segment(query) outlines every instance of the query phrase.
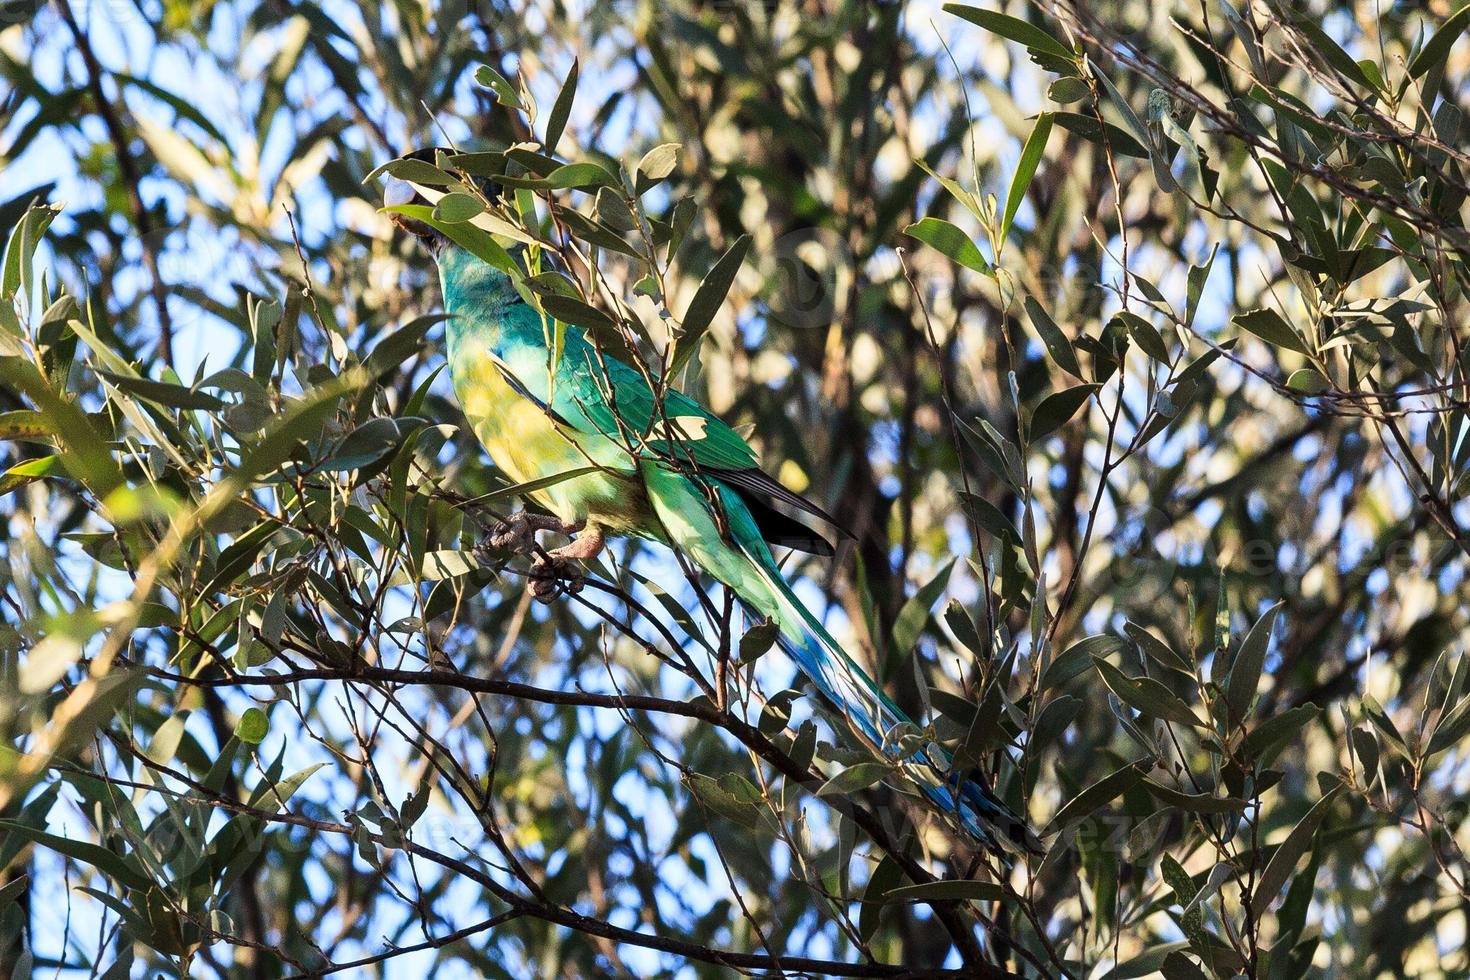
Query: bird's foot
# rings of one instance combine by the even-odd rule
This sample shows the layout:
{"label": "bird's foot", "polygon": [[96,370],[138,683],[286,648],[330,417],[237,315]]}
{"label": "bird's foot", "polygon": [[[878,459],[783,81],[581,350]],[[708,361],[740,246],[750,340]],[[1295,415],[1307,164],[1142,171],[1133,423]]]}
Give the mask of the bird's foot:
{"label": "bird's foot", "polygon": [[601,529],[595,526],[588,528],[567,546],[534,556],[529,574],[529,588],[533,596],[541,602],[549,603],[561,595],[575,595],[581,591],[587,577],[580,562],[595,558],[604,547],[604,537]]}
{"label": "bird's foot", "polygon": [[583,530],[585,522],[566,523],[554,516],[531,513],[523,510],[514,513],[497,523],[486,541],[491,548],[506,550],[519,554],[529,553],[534,549],[536,532],[548,530],[563,534],[572,534]]}

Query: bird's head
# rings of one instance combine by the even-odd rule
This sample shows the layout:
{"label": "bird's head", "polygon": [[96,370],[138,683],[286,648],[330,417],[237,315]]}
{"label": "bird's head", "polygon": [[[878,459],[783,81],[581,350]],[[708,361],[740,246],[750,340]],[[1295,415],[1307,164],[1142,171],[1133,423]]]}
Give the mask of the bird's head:
{"label": "bird's head", "polygon": [[[416,205],[432,208],[453,191],[452,187],[436,186],[388,174],[384,191],[384,206]],[[443,233],[429,224],[406,215],[390,212],[388,217],[399,228],[415,236],[435,255],[449,240]],[[404,154],[399,160],[414,160],[440,168],[443,157],[454,155],[455,151],[434,147],[430,147]],[[495,203],[509,190],[502,185],[486,177],[476,177],[471,179],[486,200]],[[496,230],[480,217],[470,219],[470,223],[489,231]]]}

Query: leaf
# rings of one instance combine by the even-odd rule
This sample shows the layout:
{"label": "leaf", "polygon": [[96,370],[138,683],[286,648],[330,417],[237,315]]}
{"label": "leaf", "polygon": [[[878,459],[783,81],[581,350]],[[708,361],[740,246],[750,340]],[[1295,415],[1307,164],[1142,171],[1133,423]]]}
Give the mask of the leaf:
{"label": "leaf", "polygon": [[956,262],[980,274],[993,277],[993,269],[968,235],[951,222],[936,217],[925,217],[918,222],[911,224],[904,229],[905,234],[929,245]]}
{"label": "leaf", "polygon": [[419,577],[421,581],[438,581],[457,577],[480,569],[482,565],[473,552],[461,551],[449,549],[429,552],[424,556]]}
{"label": "leaf", "polygon": [[579,59],[574,58],[571,68],[563,84],[548,116],[544,146],[549,153],[554,153],[566,126],[575,97],[579,74]]}
{"label": "leaf", "polygon": [[545,177],[545,186],[554,189],[582,189],[601,186],[618,187],[618,180],[599,164],[582,162],[562,165]]}
{"label": "leaf", "polygon": [[1324,819],[1341,786],[1339,785],[1326,793],[1301,819],[1273,854],[1261,876],[1251,900],[1252,910],[1257,917],[1263,915],[1289,878],[1302,856],[1307,853],[1317,829]]}
{"label": "leaf", "polygon": [[261,743],[269,731],[269,722],[265,713],[257,707],[250,707],[245,710],[236,726],[234,734],[243,743],[251,745],[257,745]]}
{"label": "leaf", "polygon": [[859,935],[864,943],[870,942],[880,923],[880,913],[887,899],[889,892],[903,880],[903,871],[891,854],[884,854],[883,858],[873,872],[863,893],[859,922]]}
{"label": "leaf", "polygon": [[1018,165],[1007,193],[1004,213],[997,242],[1004,242],[1012,225],[1015,216],[1035,174],[1045,149],[1053,124],[1052,113],[1042,112],[1038,116],[1034,127],[1023,147]]}
{"label": "leaf", "polygon": [[9,302],[21,288],[32,289],[31,263],[36,250],[51,223],[60,212],[61,205],[42,205],[29,208],[11,231],[5,252],[3,271],[0,275],[0,301]]}
{"label": "leaf", "polygon": [[1244,720],[1256,695],[1270,638],[1270,634],[1283,603],[1279,601],[1261,617],[1248,633],[1233,661],[1226,683],[1226,700],[1231,724],[1238,724]]}
{"label": "leaf", "polygon": [[1242,752],[1249,759],[1255,759],[1271,748],[1294,737],[1321,712],[1315,704],[1307,703],[1270,716],[1259,723],[1242,741]]}
{"label": "leaf", "polygon": [[520,270],[503,246],[496,242],[492,235],[470,222],[449,223],[441,220],[434,215],[434,208],[422,205],[405,204],[386,206],[379,210],[383,213],[400,214],[425,223],[439,231],[458,245],[488,264],[514,277],[520,276]]}
{"label": "leaf", "polygon": [[130,888],[145,890],[153,883],[119,855],[97,844],[62,837],[14,820],[0,818],[0,829],[14,833],[35,844],[48,848],[79,862],[95,868],[101,873]]}
{"label": "leaf", "polygon": [[356,428],[341,441],[331,455],[319,465],[320,469],[330,471],[345,471],[365,468],[383,459],[397,448],[401,440],[399,424],[393,418],[372,418]]}
{"label": "leaf", "polygon": [[30,397],[40,412],[53,426],[63,446],[62,461],[68,473],[88,486],[98,498],[104,498],[115,488],[123,483],[123,475],[111,448],[73,398],[63,396],[50,386],[33,365],[17,357],[0,357],[0,380]]}
{"label": "leaf", "polygon": [[1098,121],[1097,117],[1059,110],[1053,115],[1056,124],[1082,138],[1101,146],[1106,145],[1116,154],[1145,160],[1149,159],[1149,153],[1139,141],[1122,129],[1110,123]]}
{"label": "leaf", "polygon": [[1029,319],[1055,362],[1075,377],[1082,378],[1082,372],[1074,348],[1061,329],[1047,311],[1032,297],[1028,295],[1023,302]]}
{"label": "leaf", "polygon": [[1246,800],[1230,797],[1217,797],[1211,794],[1188,794],[1146,777],[1142,781],[1144,786],[1153,796],[1166,805],[1189,812],[1200,813],[1225,813],[1242,811],[1249,805]]}
{"label": "leaf", "polygon": [[957,3],[947,3],[941,8],[946,12],[962,18],[1000,36],[1019,43],[1031,50],[1050,55],[1069,61],[1075,61],[1076,54],[1054,36],[1029,22],[994,11]]}
{"label": "leaf", "polygon": [[1103,777],[1082,791],[1063,806],[1040,836],[1045,837],[1070,825],[1082,821],[1136,785],[1151,766],[1150,762],[1140,761],[1125,766]]}
{"label": "leaf", "polygon": [[1186,674],[1192,674],[1193,668],[1185,659],[1164,641],[1130,620],[1124,627],[1125,635],[1140,647],[1148,657],[1163,666],[1178,670]]}
{"label": "leaf", "polygon": [[1420,78],[1445,62],[1454,43],[1470,22],[1470,3],[1462,6],[1451,15],[1410,62],[1408,68],[1409,77],[1415,79]]}
{"label": "leaf", "polygon": [[894,651],[900,656],[906,655],[914,648],[929,618],[931,608],[945,589],[954,566],[952,559],[928,582],[917,591],[904,605],[894,623],[893,632]]}
{"label": "leaf", "polygon": [[1129,311],[1121,311],[1115,315],[1115,319],[1121,320],[1135,344],[1154,361],[1167,366],[1170,360],[1165,342],[1158,330],[1152,323],[1140,316]]}
{"label": "leaf", "polygon": [[876,762],[864,762],[847,768],[828,779],[816,792],[817,796],[821,797],[839,794],[849,795],[876,784],[891,774],[892,768],[889,764]]}
{"label": "leaf", "polygon": [[669,176],[673,171],[677,163],[681,147],[678,143],[664,143],[655,147],[643,156],[636,168],[635,189],[640,194]]}
{"label": "leaf", "polygon": [[29,410],[17,410],[0,413],[0,441],[26,440],[49,441],[48,437],[54,434],[54,429],[43,414]]}
{"label": "leaf", "polygon": [[1125,649],[1125,644],[1119,637],[1103,634],[1095,634],[1079,640],[1045,666],[1038,685],[1043,691],[1058,686],[1078,676],[1092,667],[1095,659]]}
{"label": "leaf", "polygon": [[1208,980],[1207,976],[1200,967],[1178,950],[1169,952],[1160,966],[1160,971],[1167,980]]}
{"label": "leaf", "polygon": [[432,313],[411,320],[378,342],[363,361],[363,366],[377,379],[396,369],[423,348],[423,338],[429,334],[429,329],[441,320],[449,319],[446,313]]}
{"label": "leaf", "polygon": [[42,456],[19,463],[0,474],[0,495],[6,494],[41,479],[52,476],[65,476],[66,472],[60,456]]}
{"label": "leaf", "polygon": [[779,625],[773,621],[766,621],[750,628],[740,639],[738,655],[741,663],[753,663],[770,650],[779,636]]}
{"label": "leaf", "polygon": [[725,299],[750,247],[750,236],[742,234],[703,278],[682,319],[669,364],[668,373],[675,377],[695,353],[699,343]]}
{"label": "leaf", "polygon": [[1233,316],[1233,322],[1243,329],[1272,345],[1310,356],[1310,352],[1303,338],[1297,334],[1274,309],[1257,309]]}
{"label": "leaf", "polygon": [[760,732],[768,738],[772,738],[778,733],[785,729],[790,720],[792,703],[802,695],[798,690],[786,689],[776,694],[767,701],[761,712],[757,726]]}
{"label": "leaf", "polygon": [[952,879],[935,881],[892,888],[887,894],[887,899],[895,901],[1000,901],[1006,896],[1002,886],[996,882],[967,879]]}
{"label": "leaf", "polygon": [[517,91],[504,76],[488,65],[481,65],[476,71],[474,77],[476,82],[482,86],[492,90],[495,94],[498,102],[514,109],[525,110],[526,108]]}
{"label": "leaf", "polygon": [[443,197],[435,204],[433,214],[437,220],[448,223],[458,223],[468,221],[484,212],[484,204],[474,195],[462,192],[451,192]]}
{"label": "leaf", "polygon": [[540,297],[541,304],[546,313],[565,323],[586,328],[590,330],[616,330],[616,323],[609,315],[593,307],[579,299],[558,294],[548,294]]}
{"label": "leaf", "polygon": [[1317,394],[1329,387],[1329,382],[1321,373],[1312,368],[1301,368],[1292,372],[1285,383],[1288,389],[1306,394]]}
{"label": "leaf", "polygon": [[252,807],[262,807],[262,801],[273,800],[278,808],[283,808],[289,800],[307,779],[318,770],[324,767],[327,763],[316,763],[277,782],[269,778],[264,778],[256,785],[247,804]]}
{"label": "leaf", "polygon": [[1093,383],[1075,386],[1049,395],[1039,404],[1032,415],[1028,429],[1028,440],[1034,442],[1044,439],[1070,420],[1101,386]]}
{"label": "leaf", "polygon": [[1119,669],[1100,657],[1094,657],[1094,663],[1106,686],[1123,702],[1146,716],[1201,728],[1207,727],[1177,695],[1158,680],[1145,676],[1134,678],[1127,677]]}

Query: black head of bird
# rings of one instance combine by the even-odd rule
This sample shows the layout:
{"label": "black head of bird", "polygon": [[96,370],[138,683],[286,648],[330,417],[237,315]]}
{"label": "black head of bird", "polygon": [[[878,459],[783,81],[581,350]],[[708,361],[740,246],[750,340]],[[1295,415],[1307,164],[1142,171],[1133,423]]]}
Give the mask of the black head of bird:
{"label": "black head of bird", "polygon": [[[436,186],[409,179],[403,179],[389,174],[384,189],[384,205],[390,207],[409,205],[433,208],[445,197],[454,191],[454,187]],[[436,253],[448,240],[444,234],[424,221],[402,214],[390,212],[389,219],[401,229],[419,238],[431,252]],[[455,151],[434,147],[429,147],[405,154],[398,159],[419,161],[453,173],[445,164],[445,158],[455,156]],[[495,203],[508,191],[504,186],[487,177],[466,177],[465,182],[473,184],[486,201]],[[481,219],[472,217],[469,222],[487,230],[494,230]]]}

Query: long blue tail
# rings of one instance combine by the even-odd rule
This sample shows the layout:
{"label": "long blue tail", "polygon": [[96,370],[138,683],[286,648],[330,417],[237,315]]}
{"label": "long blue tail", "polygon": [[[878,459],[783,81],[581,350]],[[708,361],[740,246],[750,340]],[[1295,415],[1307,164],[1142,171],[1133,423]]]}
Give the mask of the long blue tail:
{"label": "long blue tail", "polygon": [[977,773],[969,775],[951,773],[952,758],[939,746],[929,741],[914,751],[903,745],[903,736],[921,731],[843,649],[790,588],[768,552],[753,554],[747,547],[746,554],[759,569],[779,605],[779,644],[830,703],[839,709],[851,727],[873,747],[901,764],[904,771],[937,807],[955,816],[968,833],[979,841],[1016,853],[1045,854],[1044,845],[1022,820],[995,795]]}

